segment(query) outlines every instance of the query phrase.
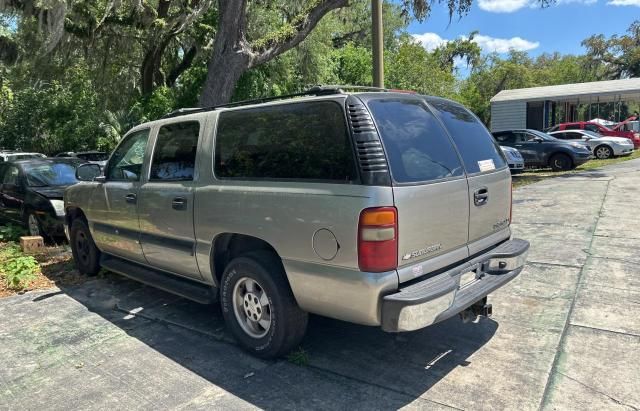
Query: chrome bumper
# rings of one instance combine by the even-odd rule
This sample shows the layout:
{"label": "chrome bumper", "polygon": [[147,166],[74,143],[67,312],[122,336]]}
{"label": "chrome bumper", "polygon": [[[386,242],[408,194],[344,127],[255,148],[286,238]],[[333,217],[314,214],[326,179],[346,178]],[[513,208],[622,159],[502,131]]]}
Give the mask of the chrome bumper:
{"label": "chrome bumper", "polygon": [[[384,297],[382,303],[382,329],[389,332],[399,332],[416,330],[447,319],[461,312],[516,277],[523,269],[529,249],[529,242],[519,239],[513,239],[459,266],[405,287],[401,287],[399,291]],[[466,284],[460,284],[463,274],[475,273],[474,279]]]}

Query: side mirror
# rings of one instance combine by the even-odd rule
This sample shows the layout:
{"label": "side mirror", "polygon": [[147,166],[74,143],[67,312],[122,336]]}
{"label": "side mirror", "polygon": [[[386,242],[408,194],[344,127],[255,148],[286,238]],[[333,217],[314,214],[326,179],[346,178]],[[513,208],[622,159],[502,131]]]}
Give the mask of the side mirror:
{"label": "side mirror", "polygon": [[102,171],[101,167],[97,164],[91,163],[82,164],[76,168],[76,173],[75,173],[77,181],[94,181],[98,180],[98,178],[102,177]]}

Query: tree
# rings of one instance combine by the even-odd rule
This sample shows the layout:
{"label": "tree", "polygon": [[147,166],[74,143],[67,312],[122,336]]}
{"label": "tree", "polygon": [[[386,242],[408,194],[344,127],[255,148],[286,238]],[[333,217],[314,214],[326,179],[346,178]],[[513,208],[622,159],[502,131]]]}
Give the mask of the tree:
{"label": "tree", "polygon": [[640,76],[640,20],[636,20],[629,27],[626,35],[620,36],[615,35],[607,39],[603,34],[592,36],[584,40],[582,44],[587,50],[587,55],[589,67],[594,71],[599,72],[601,79],[616,79]]}

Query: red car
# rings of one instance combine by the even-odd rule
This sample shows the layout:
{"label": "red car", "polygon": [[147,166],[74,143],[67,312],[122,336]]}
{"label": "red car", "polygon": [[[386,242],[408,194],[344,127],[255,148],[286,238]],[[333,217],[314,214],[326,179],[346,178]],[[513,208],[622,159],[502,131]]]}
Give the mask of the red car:
{"label": "red car", "polygon": [[[640,148],[640,134],[632,131],[624,131],[620,129],[613,129],[594,122],[572,122],[570,123],[562,123],[555,126],[548,130],[550,132],[554,131],[571,130],[579,129],[592,131],[600,134],[604,136],[624,137],[630,139],[634,144],[634,148],[636,149]],[[620,127],[624,122],[617,125],[616,127]]]}

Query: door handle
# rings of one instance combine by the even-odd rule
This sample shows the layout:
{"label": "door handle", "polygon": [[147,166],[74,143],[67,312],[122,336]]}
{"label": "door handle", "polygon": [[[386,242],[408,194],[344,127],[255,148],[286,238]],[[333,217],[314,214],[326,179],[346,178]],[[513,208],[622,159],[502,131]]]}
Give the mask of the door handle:
{"label": "door handle", "polygon": [[184,210],[186,209],[187,201],[185,198],[181,197],[175,197],[172,201],[172,208],[176,210]]}
{"label": "door handle", "polygon": [[125,199],[127,203],[134,204],[136,203],[137,199],[137,198],[136,194],[132,193],[128,193],[130,194],[125,195]]}
{"label": "door handle", "polygon": [[485,205],[488,201],[488,189],[485,187],[483,187],[474,192],[474,202],[476,206],[480,206]]}

